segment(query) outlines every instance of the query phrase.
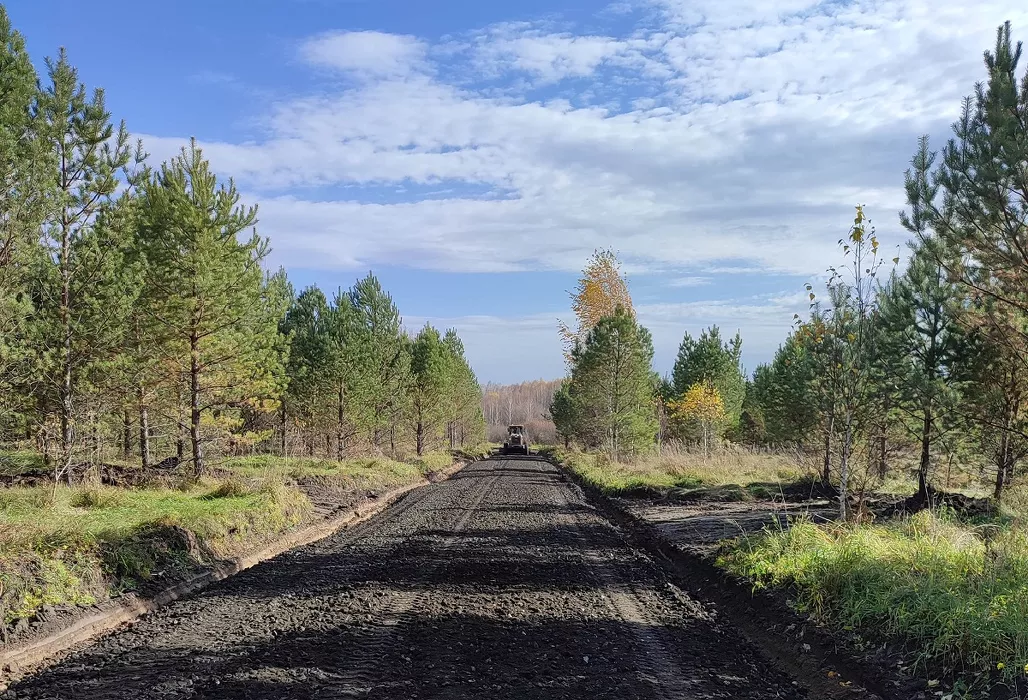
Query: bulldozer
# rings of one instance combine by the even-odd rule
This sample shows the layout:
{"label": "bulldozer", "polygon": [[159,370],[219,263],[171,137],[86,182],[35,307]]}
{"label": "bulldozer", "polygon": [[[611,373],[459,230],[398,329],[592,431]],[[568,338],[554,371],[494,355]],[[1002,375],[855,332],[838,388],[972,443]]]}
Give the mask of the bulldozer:
{"label": "bulldozer", "polygon": [[528,439],[523,425],[512,425],[508,427],[508,433],[501,452],[503,454],[516,454],[529,455]]}

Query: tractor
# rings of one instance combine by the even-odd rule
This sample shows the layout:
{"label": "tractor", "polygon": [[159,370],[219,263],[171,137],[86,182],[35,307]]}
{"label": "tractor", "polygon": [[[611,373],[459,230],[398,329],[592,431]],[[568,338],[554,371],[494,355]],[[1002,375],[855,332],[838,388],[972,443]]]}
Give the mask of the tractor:
{"label": "tractor", "polygon": [[528,439],[523,425],[512,425],[508,427],[508,434],[502,449],[502,454],[516,454],[529,455]]}

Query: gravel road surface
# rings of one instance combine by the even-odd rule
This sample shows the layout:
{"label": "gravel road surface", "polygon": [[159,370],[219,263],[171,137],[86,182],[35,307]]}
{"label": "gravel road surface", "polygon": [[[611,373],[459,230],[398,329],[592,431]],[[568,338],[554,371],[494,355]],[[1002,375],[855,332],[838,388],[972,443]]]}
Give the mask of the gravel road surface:
{"label": "gravel road surface", "polygon": [[675,587],[645,553],[638,551],[550,464],[537,458],[495,459],[473,464],[445,482],[415,491],[375,518],[349,530],[278,557],[162,609],[68,657],[55,666],[12,687],[16,699],[69,699],[234,698],[252,700],[292,698],[430,698],[665,699],[669,700],[798,698],[806,696],[727,625]]}

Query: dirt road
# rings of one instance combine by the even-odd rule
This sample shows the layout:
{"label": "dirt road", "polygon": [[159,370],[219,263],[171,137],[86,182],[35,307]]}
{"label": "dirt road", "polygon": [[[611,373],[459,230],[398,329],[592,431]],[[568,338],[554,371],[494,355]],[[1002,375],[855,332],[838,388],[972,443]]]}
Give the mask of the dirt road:
{"label": "dirt road", "polygon": [[504,459],[475,463],[447,482],[420,489],[367,523],[269,561],[151,615],[12,688],[18,699],[283,698],[567,698],[756,699],[804,697],[790,679],[778,672],[726,625],[674,587],[646,555],[636,550],[549,463],[531,459]]}

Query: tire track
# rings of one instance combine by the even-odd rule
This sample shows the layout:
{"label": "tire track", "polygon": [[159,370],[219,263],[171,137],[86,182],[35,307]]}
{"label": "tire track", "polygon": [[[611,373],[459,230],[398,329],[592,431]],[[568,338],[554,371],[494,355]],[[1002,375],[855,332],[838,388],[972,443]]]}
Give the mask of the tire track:
{"label": "tire track", "polygon": [[554,485],[556,500],[570,512],[569,523],[573,537],[579,544],[578,550],[611,610],[630,630],[640,650],[636,657],[637,673],[641,681],[652,685],[662,700],[697,700],[697,696],[692,691],[696,681],[684,679],[674,671],[678,667],[669,650],[670,642],[660,633],[661,622],[644,603],[641,595],[630,581],[624,581],[612,571],[609,560],[597,554],[586,535],[584,517],[578,510],[570,508],[572,501],[568,497],[569,487],[563,483]]}
{"label": "tire track", "polygon": [[[364,697],[384,686],[379,680],[383,675],[381,666],[396,650],[400,631],[424,599],[432,593],[428,588],[419,591],[399,590],[391,594],[387,608],[378,613],[378,619],[372,623],[372,628],[358,636],[356,653],[347,659],[348,670],[332,678],[330,682],[318,695],[327,699]],[[463,540],[459,536],[477,509],[499,479],[499,474],[480,480],[472,492],[470,501],[449,531],[432,549],[435,555],[443,555],[457,546]],[[442,556],[435,556],[428,570],[441,568]],[[423,505],[423,501],[402,510],[401,514],[415,505]]]}

